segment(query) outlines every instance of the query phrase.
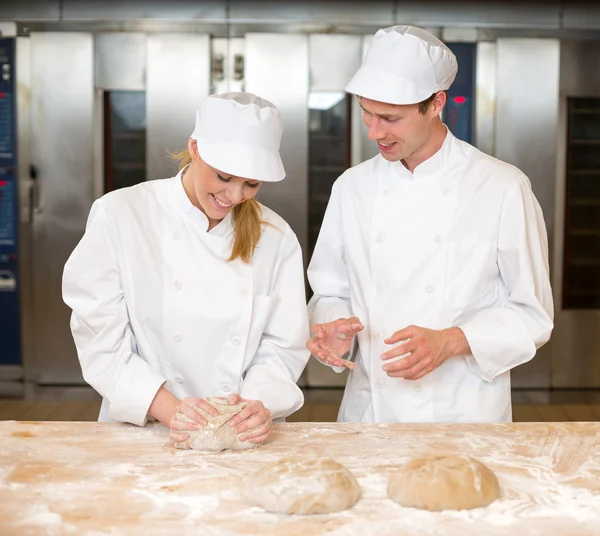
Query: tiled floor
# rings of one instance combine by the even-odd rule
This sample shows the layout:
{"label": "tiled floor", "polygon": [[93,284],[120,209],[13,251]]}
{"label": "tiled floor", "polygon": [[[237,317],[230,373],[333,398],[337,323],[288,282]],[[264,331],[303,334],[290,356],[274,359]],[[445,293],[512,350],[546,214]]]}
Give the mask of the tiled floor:
{"label": "tiled floor", "polygon": [[[554,392],[544,391],[540,392],[513,392],[513,416],[515,422],[600,421],[600,394],[596,391],[584,391]],[[92,421],[97,419],[100,403],[98,395],[92,391],[84,389],[76,392],[56,391],[40,392],[40,399],[35,401],[0,399],[0,420]],[[335,422],[343,390],[330,389],[305,390],[306,402],[300,410],[287,419],[291,422]]]}

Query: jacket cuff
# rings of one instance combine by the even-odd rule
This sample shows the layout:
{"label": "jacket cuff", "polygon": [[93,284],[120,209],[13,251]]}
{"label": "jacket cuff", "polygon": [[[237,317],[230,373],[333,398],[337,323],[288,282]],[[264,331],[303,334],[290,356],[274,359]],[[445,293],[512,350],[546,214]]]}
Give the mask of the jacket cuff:
{"label": "jacket cuff", "polygon": [[472,372],[487,382],[492,382],[496,377],[529,360],[536,354],[536,347],[522,324],[516,317],[508,329],[495,317],[490,319],[477,317],[457,326],[462,329],[471,350],[471,355],[464,356],[467,364]]}
{"label": "jacket cuff", "polygon": [[302,407],[304,400],[303,394],[299,387],[289,379],[284,378],[274,371],[262,365],[256,365],[248,370],[239,393],[242,398],[249,400],[260,400],[266,408],[270,410],[272,419],[287,417]]}
{"label": "jacket cuff", "polygon": [[158,390],[167,380],[138,356],[134,355],[124,367],[110,398],[108,412],[109,418],[115,421],[131,423],[140,426],[144,426],[148,418],[148,410]]}
{"label": "jacket cuff", "polygon": [[334,321],[340,318],[348,318],[353,316],[352,310],[350,305],[347,301],[337,298],[319,298],[319,302],[317,302],[317,306],[312,312],[309,317],[310,326]]}

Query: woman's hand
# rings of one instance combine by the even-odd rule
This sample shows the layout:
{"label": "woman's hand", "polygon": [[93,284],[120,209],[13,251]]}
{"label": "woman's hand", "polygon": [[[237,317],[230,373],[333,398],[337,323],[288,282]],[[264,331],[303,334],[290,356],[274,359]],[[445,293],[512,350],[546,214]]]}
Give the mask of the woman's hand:
{"label": "woman's hand", "polygon": [[242,441],[246,440],[252,443],[259,444],[265,442],[272,432],[273,428],[273,424],[270,412],[260,400],[246,400],[242,398],[237,394],[232,394],[227,399],[229,404],[234,405],[245,401],[248,405],[228,423],[235,428],[236,433]]}
{"label": "woman's hand", "polygon": [[[218,411],[211,405],[202,398],[186,398],[175,408],[175,412],[171,418],[169,425],[170,427],[170,438],[175,442],[179,442],[184,441],[190,437],[186,431],[195,431],[207,424],[205,418],[192,407],[195,406],[201,408],[211,415],[215,416],[219,415]],[[186,422],[180,419],[181,414],[187,417],[193,422]]]}

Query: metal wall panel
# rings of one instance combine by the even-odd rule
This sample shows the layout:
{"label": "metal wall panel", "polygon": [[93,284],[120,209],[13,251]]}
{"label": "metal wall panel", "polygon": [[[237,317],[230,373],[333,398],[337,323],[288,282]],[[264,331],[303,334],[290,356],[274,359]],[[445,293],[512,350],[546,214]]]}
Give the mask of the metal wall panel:
{"label": "metal wall panel", "polygon": [[358,24],[379,23],[392,25],[393,21],[394,5],[394,0],[376,0],[352,3],[326,0],[280,1],[281,2],[263,1],[229,0],[230,10],[229,14],[232,22],[259,22],[263,23],[276,22],[312,22],[321,23],[334,22],[340,24]]}
{"label": "metal wall panel", "polygon": [[[310,91],[325,91],[344,92],[345,87],[359,67],[363,56],[362,47],[362,35],[311,34],[309,38],[310,60]],[[347,380],[347,371],[341,374],[336,373],[329,367],[325,367],[315,359],[311,359],[308,363],[306,370],[306,382],[309,387],[343,387]],[[350,117],[351,121],[362,121],[362,111],[359,107],[357,119]],[[360,135],[356,137],[358,142],[357,150],[361,153],[360,144],[361,140]]]}
{"label": "metal wall panel", "polygon": [[104,90],[95,88],[94,93],[93,130],[92,134],[93,142],[93,180],[92,191],[93,199],[97,199],[106,193],[104,172],[105,170],[104,121]]}
{"label": "metal wall panel", "polygon": [[516,0],[499,0],[488,2],[478,2],[475,7],[473,2],[448,2],[437,0],[397,0],[396,19],[399,24],[413,24],[419,26],[460,26],[534,28],[558,28],[560,24],[561,6],[560,0],[550,0],[546,3],[538,2],[523,2]]}
{"label": "metal wall panel", "polygon": [[561,48],[560,79],[560,92],[562,97],[596,97],[600,96],[600,41],[589,41],[561,41]]}
{"label": "metal wall panel", "polygon": [[89,33],[47,33],[31,34],[31,162],[37,169],[38,201],[33,224],[33,289],[35,333],[35,365],[39,383],[83,383],[69,327],[70,310],[62,303],[61,282],[64,264],[83,234],[92,199],[92,128],[93,106],[93,40]]}
{"label": "metal wall panel", "polygon": [[560,321],[563,294],[564,252],[565,218],[567,147],[568,130],[567,103],[566,99],[561,95],[559,102],[559,109],[557,129],[556,160],[555,197],[555,208],[554,212],[555,224],[553,243],[553,254],[551,260],[551,279],[555,308],[555,327]]}
{"label": "metal wall panel", "polygon": [[229,39],[220,37],[211,39],[211,86],[210,93],[223,93],[229,91],[229,77],[227,76],[228,64],[228,59]]}
{"label": "metal wall panel", "polygon": [[211,84],[211,93],[221,93],[235,91],[243,91],[244,85],[244,64],[245,42],[244,38],[212,38],[211,43],[212,47]]}
{"label": "metal wall panel", "polygon": [[471,26],[481,28],[537,28],[600,29],[600,9],[590,0],[535,2],[500,1],[479,3],[474,7],[473,1],[443,2],[439,0],[378,0],[348,3],[340,0],[255,1],[239,0],[176,0],[169,2],[154,0],[90,0],[84,2],[80,0],[6,0],[0,4],[0,19],[26,21],[100,21],[137,20],[233,23],[301,23],[361,25],[366,24],[385,26],[396,22],[414,24],[422,26]]}
{"label": "metal wall panel", "polygon": [[[496,116],[496,147],[495,156],[518,167],[529,177],[535,194],[543,210],[548,232],[551,258],[552,253],[555,201],[556,151],[559,99],[559,69],[560,49],[558,40],[548,39],[499,39],[497,43],[497,93]],[[514,387],[550,387],[550,356],[552,349],[552,342],[542,348],[531,362],[514,370],[512,375]]]}
{"label": "metal wall panel", "polygon": [[309,38],[310,63],[310,91],[342,91],[355,73],[360,65],[362,57],[362,50],[361,35],[311,34]]}
{"label": "metal wall panel", "polygon": [[563,310],[561,306],[563,265],[566,186],[567,97],[600,97],[600,42],[586,41],[562,41],[561,46],[560,73],[560,111],[558,132],[559,140],[557,145],[556,220],[553,286],[556,298],[556,308],[555,329],[553,337],[552,368],[552,386],[559,388],[600,388],[600,310]]}
{"label": "metal wall panel", "polygon": [[226,15],[226,0],[205,0],[201,1],[189,0],[172,0],[168,2],[155,0],[88,0],[84,1],[78,0],[62,0],[63,17],[67,20],[106,20],[129,19],[159,19],[168,20],[203,21],[224,20]]}
{"label": "metal wall panel", "polygon": [[600,10],[597,2],[590,0],[571,0],[563,2],[562,25],[565,28],[592,29],[600,29]]}
{"label": "metal wall panel", "polygon": [[146,35],[142,33],[132,33],[111,32],[94,34],[95,87],[100,89],[140,91],[145,90],[146,66]]}
{"label": "metal wall panel", "polygon": [[5,21],[4,22],[0,21],[0,36],[5,37],[15,37],[17,34],[17,25],[15,22]]}
{"label": "metal wall panel", "polygon": [[[351,161],[352,165],[356,165],[379,154],[379,150],[376,142],[368,138],[368,129],[364,123],[363,114],[358,98],[353,98],[352,105],[351,119],[352,137]],[[361,55],[361,62],[363,57],[364,58],[373,39],[373,35],[366,35],[362,37]]]}
{"label": "metal wall panel", "polygon": [[31,182],[29,176],[29,167],[31,155],[31,64],[31,42],[29,38],[19,37],[16,40],[16,62],[17,68],[16,72],[17,92],[17,146],[19,193],[19,220],[25,231],[21,236],[30,234],[28,227],[31,222],[30,192]]}
{"label": "metal wall panel", "polygon": [[60,12],[60,0],[4,0],[0,5],[0,19],[8,19],[24,21],[29,20],[58,20]]}
{"label": "metal wall panel", "polygon": [[474,145],[483,152],[491,155],[495,155],[495,117],[496,95],[496,43],[480,42],[477,45],[475,77],[476,92],[475,101],[475,128]]}
{"label": "metal wall panel", "polygon": [[572,310],[574,311],[558,311],[555,321],[552,346],[552,387],[576,389],[585,388],[600,388],[600,361],[599,357],[600,341],[600,314],[596,311]]}
{"label": "metal wall panel", "polygon": [[444,27],[438,37],[445,43],[462,43],[466,42],[468,43],[477,42],[479,37],[479,32],[478,28],[472,27],[460,27],[456,28],[450,27]]}
{"label": "metal wall panel", "polygon": [[21,361],[24,369],[25,381],[30,380],[34,371],[35,359],[35,334],[33,296],[32,250],[32,223],[30,201],[30,194],[31,182],[29,178],[29,166],[31,159],[30,151],[31,147],[31,51],[29,38],[19,37],[16,40],[16,69],[17,92],[17,173],[19,188],[19,267],[21,323]]}
{"label": "metal wall panel", "polygon": [[202,100],[208,96],[210,87],[210,49],[209,36],[200,34],[157,34],[148,36],[146,92],[147,114],[147,180],[171,177],[176,171],[176,166],[169,157],[169,152],[176,152],[186,148],[190,136],[194,128],[196,111]]}
{"label": "metal wall panel", "polygon": [[280,183],[263,184],[258,195],[260,201],[283,217],[294,230],[302,247],[305,264],[307,263],[308,239],[308,109],[307,104],[309,85],[309,60],[308,39],[307,35],[248,33],[246,37],[246,56],[245,89],[271,101],[279,108],[283,116],[284,128],[281,150],[281,154],[287,175],[285,180]]}
{"label": "metal wall panel", "polygon": [[518,167],[530,178],[534,192],[542,206],[551,244],[553,234],[555,195],[554,191],[556,134],[558,116],[560,43],[555,39],[499,39],[497,48],[496,156]]}

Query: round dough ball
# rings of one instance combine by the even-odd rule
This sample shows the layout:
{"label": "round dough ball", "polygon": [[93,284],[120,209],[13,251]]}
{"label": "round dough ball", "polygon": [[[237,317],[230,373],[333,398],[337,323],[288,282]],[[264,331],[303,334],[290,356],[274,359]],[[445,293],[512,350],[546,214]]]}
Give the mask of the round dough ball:
{"label": "round dough ball", "polygon": [[285,458],[260,469],[246,480],[243,493],[246,500],[249,504],[260,507],[270,512],[290,514],[321,514],[341,511],[354,505],[361,495],[360,487],[354,476],[347,468],[331,459],[299,460]]}
{"label": "round dough ball", "polygon": [[434,511],[471,509],[486,506],[500,497],[500,487],[495,474],[485,465],[473,458],[450,455],[451,456],[434,456],[414,459],[405,465],[388,480],[388,497],[401,505]]}

